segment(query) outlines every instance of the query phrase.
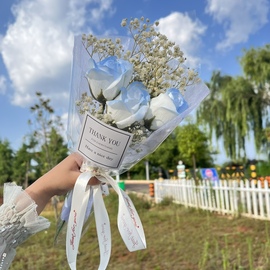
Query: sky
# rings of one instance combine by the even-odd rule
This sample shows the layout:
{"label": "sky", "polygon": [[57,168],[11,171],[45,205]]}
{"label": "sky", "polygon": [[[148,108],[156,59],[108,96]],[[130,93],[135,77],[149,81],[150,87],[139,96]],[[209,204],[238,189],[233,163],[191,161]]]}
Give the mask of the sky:
{"label": "sky", "polygon": [[[74,35],[85,33],[92,33],[96,35],[126,35],[120,25],[123,18],[149,18],[151,22],[159,20],[159,31],[178,44],[186,56],[188,65],[197,69],[200,76],[205,82],[209,82],[213,71],[218,70],[223,74],[234,76],[242,75],[239,59],[243,54],[244,49],[262,47],[270,42],[270,0],[135,0],[10,0],[0,2],[0,140],[7,139],[15,151],[22,145],[24,136],[31,131],[27,123],[31,117],[30,106],[36,103],[35,92],[40,91],[45,97],[50,99],[56,114],[62,117],[64,123],[67,121],[71,72],[73,41]],[[252,147],[247,147],[248,158],[258,158]],[[221,152],[216,158],[216,162],[222,162],[226,160],[225,152]]]}

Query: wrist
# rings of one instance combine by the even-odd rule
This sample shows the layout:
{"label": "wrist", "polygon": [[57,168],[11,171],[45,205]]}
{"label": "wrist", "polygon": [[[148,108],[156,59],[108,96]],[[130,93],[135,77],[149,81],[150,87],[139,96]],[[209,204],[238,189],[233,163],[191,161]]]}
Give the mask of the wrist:
{"label": "wrist", "polygon": [[30,197],[34,200],[37,205],[37,210],[38,214],[40,214],[50,200],[54,195],[54,191],[50,186],[49,179],[47,179],[46,175],[44,175],[28,187],[27,187],[25,191],[29,194]]}

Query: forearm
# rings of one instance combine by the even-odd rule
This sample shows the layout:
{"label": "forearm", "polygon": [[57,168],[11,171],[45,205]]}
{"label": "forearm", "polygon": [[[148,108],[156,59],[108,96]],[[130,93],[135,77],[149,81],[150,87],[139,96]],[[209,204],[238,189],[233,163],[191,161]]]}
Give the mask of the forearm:
{"label": "forearm", "polygon": [[47,204],[54,195],[54,194],[53,190],[49,189],[47,186],[47,182],[50,182],[51,178],[50,177],[50,172],[49,172],[37,180],[25,190],[29,195],[35,202],[37,205],[37,211],[38,215],[41,213]]}
{"label": "forearm", "polygon": [[64,159],[64,160],[57,165],[48,172],[42,176],[26,189],[26,191],[37,204],[37,211],[39,215],[50,200],[54,195],[60,195],[65,194],[72,189],[76,180],[80,173],[79,169],[82,161],[78,155],[72,154]]}
{"label": "forearm", "polygon": [[[75,184],[76,180],[80,174],[80,168],[83,161],[82,157],[78,154],[71,154],[56,166],[44,175],[42,176],[26,189],[26,191],[37,204],[37,210],[38,214],[40,214],[52,196],[56,195],[65,195],[68,191],[72,190]],[[90,185],[96,185],[101,183],[94,177],[88,180]]]}

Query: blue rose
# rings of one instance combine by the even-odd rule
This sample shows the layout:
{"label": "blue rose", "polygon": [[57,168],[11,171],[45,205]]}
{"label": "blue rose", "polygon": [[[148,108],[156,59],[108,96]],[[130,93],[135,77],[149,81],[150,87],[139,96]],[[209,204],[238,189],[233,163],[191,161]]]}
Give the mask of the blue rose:
{"label": "blue rose", "polygon": [[171,88],[166,91],[166,93],[162,93],[160,94],[156,97],[152,99],[151,100],[150,105],[145,117],[145,121],[149,123],[149,128],[152,130],[156,130],[177,116],[182,112],[188,108],[188,106],[187,102],[186,102],[178,89]]}
{"label": "blue rose", "polygon": [[134,82],[126,88],[122,88],[120,94],[115,99],[111,101],[107,101],[106,106],[107,104],[107,113],[111,115],[112,118],[115,122],[118,128],[122,129],[131,125],[135,122],[139,122],[144,119],[146,113],[148,109],[150,97],[148,92],[143,84],[139,82]]}
{"label": "blue rose", "polygon": [[97,63],[92,59],[89,60],[89,69],[86,75],[92,96],[97,100],[103,104],[108,100],[112,100],[119,94],[121,87],[126,87],[130,82],[132,75],[133,71],[133,67],[131,63],[127,61],[118,58],[114,56],[105,59]]}
{"label": "blue rose", "polygon": [[178,89],[174,88],[171,88],[166,91],[166,95],[168,95],[172,100],[175,106],[177,111],[179,114],[184,111],[188,108],[188,105],[183,96]]}

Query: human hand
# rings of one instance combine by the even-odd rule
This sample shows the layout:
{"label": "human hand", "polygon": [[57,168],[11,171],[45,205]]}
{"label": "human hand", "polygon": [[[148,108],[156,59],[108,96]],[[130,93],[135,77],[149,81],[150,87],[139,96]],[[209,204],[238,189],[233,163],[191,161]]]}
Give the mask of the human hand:
{"label": "human hand", "polygon": [[[50,183],[51,185],[50,187],[55,194],[52,195],[61,195],[65,194],[73,188],[78,177],[81,173],[80,169],[83,162],[83,157],[80,155],[76,153],[72,153],[55,167],[50,171],[48,172],[49,176],[53,181]],[[98,185],[101,183],[97,178],[93,177],[89,180],[89,185]]]}
{"label": "human hand", "polygon": [[[42,176],[26,189],[26,191],[36,203],[38,205],[37,212],[40,213],[49,201],[52,196],[57,195],[64,195],[73,188],[78,177],[81,174],[80,169],[83,159],[78,153],[72,153],[61,162],[48,172]],[[97,178],[93,177],[89,181],[89,185],[97,185],[101,183]]]}

